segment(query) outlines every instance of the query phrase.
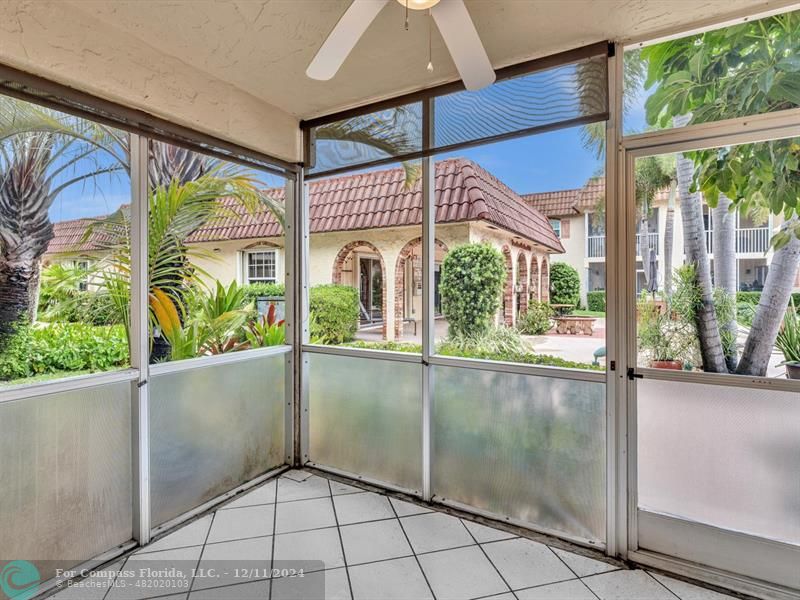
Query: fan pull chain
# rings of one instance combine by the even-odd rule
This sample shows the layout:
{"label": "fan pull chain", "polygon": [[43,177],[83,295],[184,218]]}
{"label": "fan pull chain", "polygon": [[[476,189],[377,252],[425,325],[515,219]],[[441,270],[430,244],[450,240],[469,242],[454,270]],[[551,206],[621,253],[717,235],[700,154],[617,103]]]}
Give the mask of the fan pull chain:
{"label": "fan pull chain", "polygon": [[409,29],[409,13],[408,0],[406,0],[405,5],[405,30],[408,31]]}

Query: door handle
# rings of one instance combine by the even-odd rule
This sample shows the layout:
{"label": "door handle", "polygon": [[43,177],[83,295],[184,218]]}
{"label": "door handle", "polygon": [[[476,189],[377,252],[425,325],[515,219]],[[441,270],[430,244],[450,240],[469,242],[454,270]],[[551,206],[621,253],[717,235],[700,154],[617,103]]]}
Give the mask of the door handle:
{"label": "door handle", "polygon": [[640,379],[644,378],[642,377],[644,376],[640,373],[636,373],[634,368],[630,366],[627,370],[627,376],[629,380]]}

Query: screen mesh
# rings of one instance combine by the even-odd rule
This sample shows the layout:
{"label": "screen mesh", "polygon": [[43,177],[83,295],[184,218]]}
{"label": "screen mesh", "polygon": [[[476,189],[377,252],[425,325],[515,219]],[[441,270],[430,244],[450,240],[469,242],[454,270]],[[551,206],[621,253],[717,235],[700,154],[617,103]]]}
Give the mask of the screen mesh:
{"label": "screen mesh", "polygon": [[318,173],[340,168],[359,165],[421,151],[423,134],[422,121],[422,104],[418,102],[346,119],[314,127],[312,133],[316,143],[316,160],[309,173]]}
{"label": "screen mesh", "polygon": [[[608,119],[607,55],[605,51],[601,54],[570,60],[559,65],[513,76],[507,71],[498,71],[498,82],[479,91],[459,91],[433,90],[419,93],[419,101],[326,123],[319,119],[309,126],[311,152],[307,159],[309,177],[314,178],[336,171],[369,166],[381,161],[408,160],[467,145],[496,140],[500,137],[531,134],[541,131],[600,121]],[[431,144],[424,146],[423,101],[433,103],[432,119],[433,127]]]}
{"label": "screen mesh", "polygon": [[571,123],[578,119],[603,120],[608,110],[607,75],[607,57],[597,56],[575,63],[564,65],[501,81],[476,92],[462,91],[438,97],[434,102],[434,140],[436,148],[441,148],[563,123]]}

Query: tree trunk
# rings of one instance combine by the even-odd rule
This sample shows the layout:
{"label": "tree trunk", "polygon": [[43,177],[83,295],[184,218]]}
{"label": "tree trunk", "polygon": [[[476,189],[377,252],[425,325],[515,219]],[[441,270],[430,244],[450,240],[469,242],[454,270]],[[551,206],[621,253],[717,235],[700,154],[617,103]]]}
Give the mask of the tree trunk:
{"label": "tree trunk", "polygon": [[[792,234],[789,243],[774,253],[756,312],[736,372],[741,375],[758,376],[765,376],[770,358],[774,350],[774,343],[783,320],[791,294],[796,274],[800,265],[800,240]],[[796,219],[784,225],[784,230],[790,223],[796,223]]]}
{"label": "tree trunk", "polygon": [[665,222],[664,247],[664,289],[665,297],[669,298],[672,293],[672,259],[674,240],[674,225],[675,199],[677,183],[674,178],[671,183]]}
{"label": "tree trunk", "polygon": [[649,231],[648,226],[647,207],[643,205],[638,230],[639,232],[637,253],[641,258],[644,274],[646,284],[648,289],[650,288],[650,267],[649,263],[650,257],[648,238]]}
{"label": "tree trunk", "polygon": [[[712,238],[714,286],[723,290],[735,299],[737,290],[736,273],[736,212],[728,212],[732,202],[724,194],[720,194],[717,206],[712,209]],[[721,331],[725,331],[732,341],[725,349],[727,367],[731,372],[735,371],[737,364],[736,340],[737,332],[736,312],[732,310],[732,317],[728,322],[719,324]]]}
{"label": "tree trunk", "polygon": [[[704,372],[728,373],[713,301],[713,290],[708,255],[706,247],[705,230],[702,212],[702,200],[699,193],[689,193],[694,167],[692,161],[680,153],[676,155],[678,187],[684,234],[684,247],[687,261],[696,266],[697,282],[701,297],[695,318]],[[679,127],[687,124],[690,115],[673,118],[673,125]]]}
{"label": "tree trunk", "polygon": [[31,307],[31,300],[36,294],[36,288],[38,284],[38,265],[34,263],[18,263],[5,261],[0,256],[0,355],[4,352],[10,339],[14,336],[20,324],[29,321],[30,311],[36,309]]}

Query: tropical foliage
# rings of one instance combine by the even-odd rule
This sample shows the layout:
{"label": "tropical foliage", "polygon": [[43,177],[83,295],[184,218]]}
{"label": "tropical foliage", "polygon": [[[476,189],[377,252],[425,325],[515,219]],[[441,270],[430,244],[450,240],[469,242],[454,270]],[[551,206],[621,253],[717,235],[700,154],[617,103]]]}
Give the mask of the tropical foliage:
{"label": "tropical foliage", "polygon": [[527,310],[524,314],[520,315],[517,322],[517,328],[522,334],[529,335],[542,335],[548,332],[552,327],[554,312],[548,303],[531,300],[528,305]]}

